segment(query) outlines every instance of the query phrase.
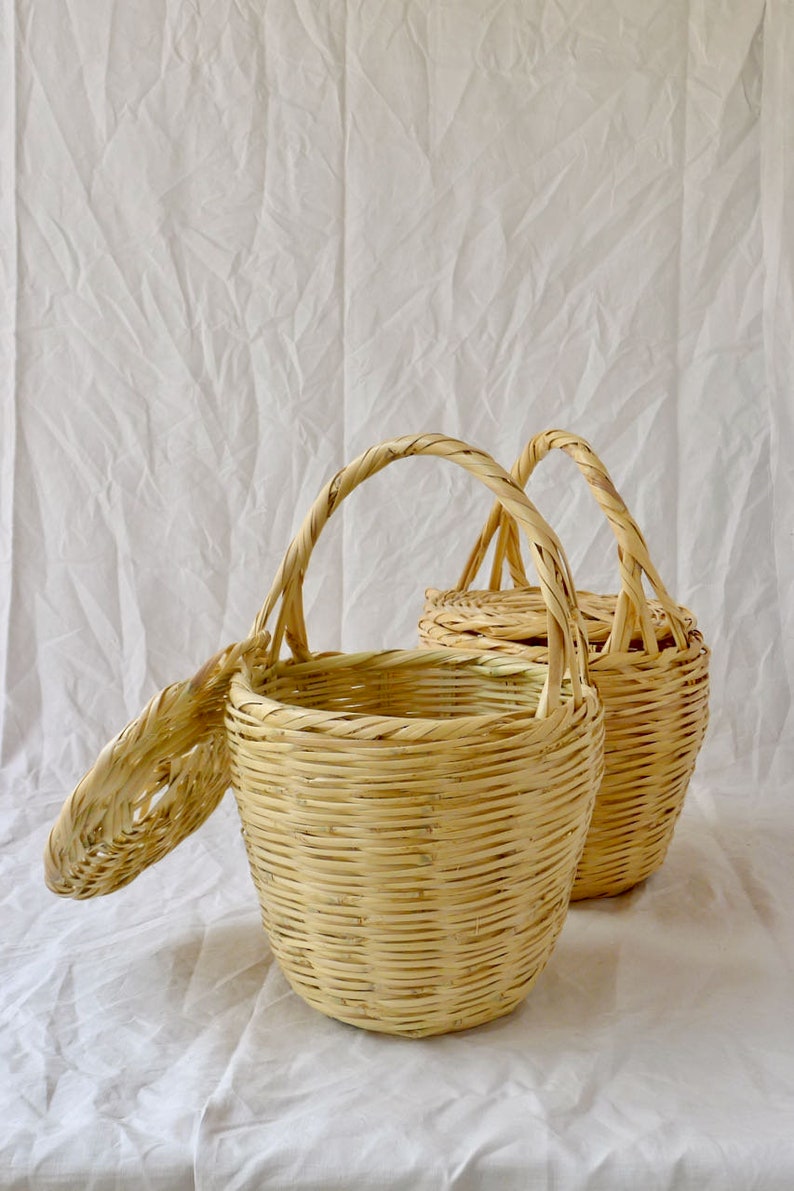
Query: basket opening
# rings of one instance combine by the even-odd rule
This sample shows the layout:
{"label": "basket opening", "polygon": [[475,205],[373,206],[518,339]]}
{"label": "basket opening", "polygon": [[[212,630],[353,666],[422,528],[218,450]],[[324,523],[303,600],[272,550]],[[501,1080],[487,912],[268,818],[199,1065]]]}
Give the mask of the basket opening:
{"label": "basket opening", "polygon": [[[487,668],[474,664],[422,664],[422,651],[417,651],[418,661],[408,664],[365,663],[358,659],[373,655],[349,655],[351,665],[337,664],[327,669],[319,659],[316,664],[281,662],[270,670],[254,671],[251,685],[254,693],[277,702],[322,711],[413,720],[497,715],[520,711],[535,713],[547,673],[543,666],[529,666],[512,675],[487,674]],[[563,694],[570,693],[566,682]]]}

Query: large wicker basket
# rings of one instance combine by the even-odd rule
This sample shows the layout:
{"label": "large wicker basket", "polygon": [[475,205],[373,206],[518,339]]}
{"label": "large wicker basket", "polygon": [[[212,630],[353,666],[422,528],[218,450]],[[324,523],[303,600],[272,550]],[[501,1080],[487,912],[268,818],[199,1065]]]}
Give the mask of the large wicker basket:
{"label": "large wicker basket", "polygon": [[[68,801],[51,835],[46,858],[48,884],[57,891],[79,897],[116,889],[172,846],[213,809],[231,773],[250,865],[271,947],[293,988],[317,1010],[371,1030],[416,1036],[462,1029],[506,1014],[522,1000],[546,963],[564,920],[603,765],[603,713],[588,676],[572,581],[557,539],[517,485],[486,455],[438,434],[392,440],[369,451],[340,472],[322,491],[290,547],[249,638],[210,661],[191,681],[168,688],[110,745]],[[315,543],[330,514],[353,488],[397,458],[424,454],[449,458],[482,480],[527,534],[547,609],[548,661],[439,649],[350,654],[312,654],[307,645],[302,603],[302,582]],[[294,656],[278,659],[284,639]],[[265,626],[279,607],[271,638]]]}
{"label": "large wicker basket", "polygon": [[[663,864],[708,722],[708,652],[690,611],[673,603],[651,562],[643,536],[615,488],[605,467],[585,441],[564,431],[550,431],[534,437],[512,470],[523,488],[536,465],[555,447],[574,458],[607,518],[617,539],[621,587],[618,595],[599,595],[580,591],[577,595],[590,643],[590,671],[605,707],[605,771],[571,899],[619,894],[646,878]],[[547,657],[544,605],[539,590],[528,586],[510,517],[496,505],[472,553],[456,590],[428,590],[419,636],[426,645],[492,650],[542,661]],[[469,590],[498,528],[490,591]],[[506,560],[517,587],[501,591],[501,574]],[[647,600],[643,587],[645,575],[656,593],[656,600]]]}

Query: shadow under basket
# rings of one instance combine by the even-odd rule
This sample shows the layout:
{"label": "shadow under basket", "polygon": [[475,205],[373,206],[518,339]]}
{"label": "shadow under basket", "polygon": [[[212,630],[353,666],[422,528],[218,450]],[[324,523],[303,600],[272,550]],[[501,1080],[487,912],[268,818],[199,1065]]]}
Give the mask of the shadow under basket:
{"label": "shadow under basket", "polygon": [[525,660],[419,650],[331,656],[245,667],[231,682],[226,721],[233,779],[250,866],[270,943],[290,984],[311,1006],[340,1020],[376,1031],[420,1036],[468,1028],[510,1012],[524,998],[545,965],[565,919],[576,862],[582,850],[602,764],[603,717],[591,690],[577,709],[564,685],[561,706],[543,718],[534,715],[548,669]]}

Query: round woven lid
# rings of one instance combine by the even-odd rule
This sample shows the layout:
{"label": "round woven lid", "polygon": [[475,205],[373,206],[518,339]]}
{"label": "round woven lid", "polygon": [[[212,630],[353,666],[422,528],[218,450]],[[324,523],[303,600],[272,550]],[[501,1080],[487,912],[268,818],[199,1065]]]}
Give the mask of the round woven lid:
{"label": "round woven lid", "polygon": [[262,646],[264,635],[231,645],[209,659],[192,678],[163,688],[106,747],[66,801],[48,839],[44,857],[46,884],[55,893],[76,898],[87,898],[119,889],[169,852],[210,816],[231,783],[223,719],[228,685],[243,656],[253,647]]}
{"label": "round woven lid", "polygon": [[[547,629],[546,610],[539,590],[533,586],[492,591],[474,589],[441,591],[430,589],[427,593],[427,601],[421,626],[432,640],[434,624],[457,633],[465,632],[496,640],[505,640],[541,648],[545,646]],[[609,637],[614,620],[618,594],[600,594],[578,590],[578,601],[591,653],[598,653]],[[662,648],[673,641],[666,609],[660,602],[648,599],[647,608],[658,645]],[[679,613],[688,635],[696,626],[696,618],[687,608],[679,607]],[[644,647],[639,629],[635,629],[627,647],[632,651],[643,651]]]}

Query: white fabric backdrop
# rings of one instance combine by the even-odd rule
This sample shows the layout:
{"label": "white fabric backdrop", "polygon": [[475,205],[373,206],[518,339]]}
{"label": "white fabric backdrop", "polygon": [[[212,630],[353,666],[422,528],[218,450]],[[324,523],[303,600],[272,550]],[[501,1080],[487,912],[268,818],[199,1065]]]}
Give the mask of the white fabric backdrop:
{"label": "white fabric backdrop", "polygon": [[[793,824],[790,682],[794,669],[792,322],[794,318],[794,14],[784,0],[513,0],[215,3],[10,0],[3,5],[0,242],[3,406],[0,422],[0,595],[2,904],[0,1182],[3,1187],[396,1188],[789,1188],[794,1185]],[[667,866],[643,888],[619,900],[575,908],[547,972],[517,1015],[471,1034],[415,1044],[366,1036],[318,1017],[288,991],[262,935],[230,798],[194,838],[124,892],[91,904],[58,903],[43,887],[39,854],[63,798],[103,744],[156,691],[247,630],[292,532],[322,483],[345,460],[387,435],[438,428],[473,441],[508,465],[530,433],[554,424],[582,432],[603,456],[644,530],[669,589],[695,611],[714,650],[712,726]],[[309,578],[311,640],[323,648],[412,643],[423,586],[452,584],[490,502],[465,475],[420,459],[378,476],[329,526]],[[531,490],[561,535],[583,587],[614,589],[613,544],[571,464],[549,459]]]}

